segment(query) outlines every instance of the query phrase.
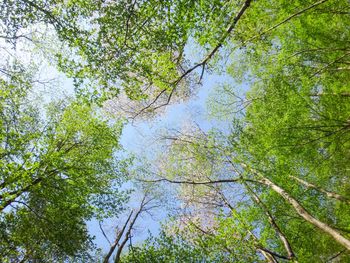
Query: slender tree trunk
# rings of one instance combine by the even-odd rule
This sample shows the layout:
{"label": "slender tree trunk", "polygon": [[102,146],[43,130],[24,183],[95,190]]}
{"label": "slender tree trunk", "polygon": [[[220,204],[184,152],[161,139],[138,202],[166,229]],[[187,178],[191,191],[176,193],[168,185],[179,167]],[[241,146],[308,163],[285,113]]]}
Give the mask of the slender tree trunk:
{"label": "slender tree trunk", "polygon": [[268,186],[278,194],[284,198],[295,210],[298,214],[308,222],[320,229],[322,231],[328,234],[334,238],[334,240],[343,246],[347,249],[350,250],[350,241],[333,228],[321,221],[312,216],[298,201],[291,196],[283,189],[268,179],[264,177],[259,180],[260,184],[261,183]]}
{"label": "slender tree trunk", "polygon": [[[247,231],[250,235],[252,238],[257,251],[261,253],[269,263],[278,263],[278,262],[275,257],[281,258],[284,259],[289,260],[289,258],[282,255],[280,255],[264,247],[260,244],[259,240],[252,231],[251,232],[247,226]],[[222,192],[218,192],[221,197],[223,201],[227,206],[227,207],[231,209],[232,212],[236,210],[235,209],[230,203]],[[243,225],[247,225],[243,222],[240,220],[241,223],[243,223]]]}
{"label": "slender tree trunk", "polygon": [[347,198],[341,195],[334,192],[329,191],[325,190],[324,189],[306,181],[294,176],[290,176],[290,177],[299,182],[308,188],[311,188],[323,193],[330,198],[333,198],[346,203],[350,204],[350,199]]}
{"label": "slender tree trunk", "polygon": [[269,253],[262,249],[258,249],[259,252],[264,256],[268,263],[278,263],[278,261]]}
{"label": "slender tree trunk", "polygon": [[115,257],[115,263],[119,263],[120,261],[120,257],[123,249],[125,245],[130,237],[131,231],[138,217],[141,213],[143,209],[145,198],[142,202],[142,203],[139,210],[138,210],[133,219],[130,223],[128,230],[126,233],[124,238],[122,242],[119,246]]}
{"label": "slender tree trunk", "polygon": [[275,231],[279,237],[283,244],[286,250],[288,255],[288,259],[292,260],[296,257],[289,242],[287,238],[281,230],[277,224],[274,218],[267,207],[266,206],[261,200],[257,194],[251,189],[247,183],[244,183],[246,188],[248,191],[252,196],[252,197],[255,201],[262,209],[268,218],[268,220],[272,227]]}
{"label": "slender tree trunk", "polygon": [[343,246],[350,251],[350,240],[341,235],[337,230],[333,228],[321,221],[312,216],[298,201],[291,196],[282,188],[270,180],[254,169],[250,168],[249,166],[244,163],[241,163],[241,166],[246,169],[247,169],[257,176],[257,182],[270,187],[274,191],[278,194],[283,197],[284,200],[292,206],[299,216],[303,218],[308,222],[320,229],[322,231],[328,234],[334,238],[334,240]]}
{"label": "slender tree trunk", "polygon": [[109,251],[105,257],[103,263],[108,263],[110,258],[112,255],[115,249],[119,243],[120,240],[128,224],[133,213],[133,211],[131,211],[122,229],[117,233],[117,237],[116,237],[115,241],[112,246],[111,246]]}

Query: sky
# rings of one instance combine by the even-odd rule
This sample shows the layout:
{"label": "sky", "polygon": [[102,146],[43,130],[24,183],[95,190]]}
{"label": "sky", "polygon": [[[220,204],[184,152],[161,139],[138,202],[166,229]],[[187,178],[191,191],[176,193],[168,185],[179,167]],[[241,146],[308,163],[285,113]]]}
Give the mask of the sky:
{"label": "sky", "polygon": [[[166,110],[162,115],[146,121],[137,121],[128,123],[123,130],[121,138],[121,143],[127,154],[134,154],[137,156],[145,156],[146,158],[153,159],[157,153],[156,135],[167,129],[179,129],[188,122],[194,121],[204,130],[208,130],[216,125],[206,117],[206,102],[210,93],[223,79],[219,76],[206,74],[203,80],[204,85],[198,88],[198,92],[194,96],[184,103],[169,105]],[[64,99],[70,96],[74,96],[74,92],[73,81],[58,71],[55,67],[50,65],[40,54],[33,55],[30,48],[24,44],[18,43],[17,50],[12,51],[23,59],[29,67],[34,60],[39,65],[38,69],[37,78],[41,81],[36,83],[33,95],[33,103],[40,107],[49,102],[56,99]],[[160,223],[166,218],[166,213],[165,208],[155,209],[152,216],[148,215],[144,215],[137,221],[134,241],[139,242],[143,240],[148,236],[149,232],[155,235],[159,232]],[[93,220],[87,223],[90,233],[96,237],[95,241],[96,245],[106,251],[109,249],[109,245],[101,231],[97,220]],[[115,227],[124,223],[126,214],[118,218],[113,218],[106,220],[103,224],[104,231],[111,241],[115,236]],[[132,196],[130,206],[137,207],[139,203],[140,195],[136,193]]]}
{"label": "sky", "polygon": [[[198,88],[196,95],[192,97],[187,101],[180,104],[175,104],[167,106],[165,113],[150,120],[144,121],[137,121],[127,124],[122,132],[121,143],[126,152],[138,156],[143,156],[151,160],[155,158],[157,153],[157,146],[156,135],[165,130],[175,129],[179,129],[187,123],[194,121],[202,130],[207,131],[212,128],[222,124],[217,121],[209,120],[207,114],[207,99],[210,94],[220,83],[231,80],[227,77],[206,73],[202,82],[204,84]],[[28,42],[24,43],[18,42],[16,50],[10,51],[22,58],[28,66],[39,65],[37,77],[41,82],[36,83],[33,95],[33,101],[39,107],[55,99],[63,99],[74,94],[73,81],[60,72],[48,62],[48,58],[44,57],[42,51],[33,52],[33,47],[28,46]],[[147,237],[149,232],[155,235],[158,233],[161,222],[163,222],[167,214],[166,209],[162,207],[153,211],[153,216],[147,215],[146,214],[141,217],[136,225],[136,230],[134,242],[139,242],[143,240]],[[101,248],[106,252],[110,246],[100,230],[99,223],[95,220],[88,222],[88,226],[90,233],[96,237],[95,241],[97,246]],[[125,214],[118,218],[113,218],[106,220],[103,224],[104,231],[111,241],[115,236],[115,227],[125,222]],[[196,48],[191,43],[186,49],[185,53],[188,58],[193,61],[200,61],[202,54],[195,52]],[[130,206],[134,207],[139,204],[140,194],[134,192]],[[2,46],[8,48],[5,43],[0,43],[0,49]]]}
{"label": "sky", "polygon": [[[224,80],[219,76],[213,75],[205,75],[203,83],[206,83],[199,88],[197,95],[193,97],[185,103],[177,104],[168,106],[164,114],[151,120],[145,121],[137,121],[127,124],[122,133],[121,142],[125,150],[130,153],[152,159],[156,158],[157,151],[156,147],[157,143],[156,139],[158,134],[165,130],[172,129],[179,129],[189,121],[195,121],[202,129],[206,131],[216,126],[216,122],[209,120],[206,115],[206,104],[208,97],[215,86]],[[154,216],[145,215],[139,219],[136,225],[136,234],[132,242],[140,242],[146,238],[149,232],[153,235],[157,235],[160,225],[166,218],[167,212],[164,206],[154,210],[152,214]],[[96,237],[96,244],[105,250],[110,246],[101,232],[98,222],[94,220],[89,223],[90,230]],[[122,225],[127,215],[123,215],[120,219],[113,219],[107,220],[104,224],[104,230],[111,241],[115,235],[115,225]],[[138,206],[139,195],[137,193],[133,198],[132,206]]]}

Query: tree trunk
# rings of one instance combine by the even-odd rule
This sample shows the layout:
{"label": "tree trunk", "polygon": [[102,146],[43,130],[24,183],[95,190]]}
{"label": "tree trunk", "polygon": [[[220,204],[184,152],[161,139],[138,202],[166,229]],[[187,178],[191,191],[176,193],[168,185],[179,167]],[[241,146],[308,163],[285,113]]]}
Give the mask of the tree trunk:
{"label": "tree trunk", "polygon": [[330,198],[333,198],[346,203],[350,204],[350,199],[347,198],[341,195],[334,192],[328,191],[321,188],[315,185],[303,180],[299,178],[294,176],[289,176],[299,182],[308,188],[311,188],[323,193]]}
{"label": "tree trunk", "polygon": [[111,247],[109,251],[105,257],[103,263],[108,263],[109,261],[109,259],[113,253],[121,238],[131,217],[133,213],[133,211],[131,211],[123,227],[118,233],[116,238],[115,241]]}
{"label": "tree trunk", "polygon": [[252,197],[255,201],[262,209],[268,218],[268,220],[272,227],[275,231],[279,237],[285,248],[288,254],[287,258],[291,260],[295,258],[295,255],[289,242],[287,238],[281,230],[277,224],[274,218],[266,206],[261,200],[257,194],[251,189],[247,183],[244,183],[248,191],[252,196]]}
{"label": "tree trunk", "polygon": [[142,211],[143,207],[143,201],[142,203],[139,210],[138,210],[133,219],[130,223],[127,233],[125,235],[124,239],[120,245],[119,245],[115,258],[115,263],[119,263],[120,261],[120,257],[123,249],[130,236],[131,232],[132,229],[138,217]]}
{"label": "tree trunk", "polygon": [[343,236],[337,231],[328,225],[317,219],[312,216],[297,200],[290,196],[287,192],[277,185],[268,179],[264,177],[263,178],[259,180],[259,182],[270,187],[273,190],[285,199],[295,210],[298,214],[308,222],[320,229],[322,231],[328,234],[334,238],[334,240],[343,246],[347,249],[350,250],[350,240],[347,239]]}

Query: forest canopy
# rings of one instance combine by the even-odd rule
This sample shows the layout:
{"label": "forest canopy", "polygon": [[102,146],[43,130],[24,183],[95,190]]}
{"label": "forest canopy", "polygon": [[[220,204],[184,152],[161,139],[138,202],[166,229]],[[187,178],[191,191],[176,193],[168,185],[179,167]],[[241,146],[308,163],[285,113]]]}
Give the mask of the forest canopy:
{"label": "forest canopy", "polygon": [[[269,1],[265,0],[223,1],[186,0],[170,1],[106,1],[0,0],[0,101],[0,262],[346,262],[350,262],[350,27],[350,2],[346,0]],[[168,110],[192,102],[201,91],[207,92],[206,113],[201,116],[213,122],[209,127],[180,113],[176,120],[177,127],[159,130],[137,156],[121,145],[129,124],[143,126],[167,118]],[[145,238],[137,238],[137,228],[148,228],[146,217],[159,212],[163,218],[156,221],[159,230]],[[66,81],[47,84],[39,73],[43,68],[60,73]],[[107,241],[101,249],[94,239],[95,233],[89,229],[89,221],[99,221],[99,230]],[[51,96],[63,89],[72,92],[70,96]],[[108,223],[113,233],[105,233],[104,228]],[[38,95],[44,86],[45,95]]]}

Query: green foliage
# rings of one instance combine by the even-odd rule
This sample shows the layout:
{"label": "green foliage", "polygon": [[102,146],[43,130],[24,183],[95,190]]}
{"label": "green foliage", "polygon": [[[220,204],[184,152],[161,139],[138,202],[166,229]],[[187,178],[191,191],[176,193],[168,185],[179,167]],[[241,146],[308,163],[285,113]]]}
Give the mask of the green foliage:
{"label": "green foliage", "polygon": [[[233,123],[229,135],[215,131],[206,133],[191,129],[185,131],[188,135],[176,134],[160,162],[161,176],[182,184],[178,198],[189,207],[189,216],[195,215],[212,232],[200,235],[193,225],[187,224],[188,236],[164,234],[147,240],[143,246],[135,247],[123,258],[124,262],[257,262],[267,255],[262,249],[268,249],[283,258],[287,251],[280,235],[288,239],[299,262],[324,262],[337,255],[338,260],[348,262],[349,254],[326,233],[303,219],[299,211],[269,185],[261,183],[262,177],[282,188],[311,214],[349,239],[349,205],[328,193],[334,192],[349,200],[350,97],[349,80],[349,0],[248,1],[80,1],[23,0],[2,2],[0,10],[2,38],[14,43],[21,32],[42,24],[51,26],[69,51],[56,54],[58,67],[75,81],[77,94],[90,96],[86,104],[70,101],[51,103],[43,115],[25,99],[31,83],[23,77],[13,76],[0,82],[0,128],[1,210],[0,251],[3,261],[17,259],[63,260],[88,250],[91,240],[86,230],[85,221],[94,217],[108,217],[120,209],[125,196],[117,191],[124,166],[113,154],[120,149],[118,141],[123,126],[119,123],[112,125],[93,109],[91,101],[103,101],[125,93],[127,99],[137,102],[148,101],[150,107],[163,95],[170,99],[181,81],[184,98],[194,86],[186,69],[196,74],[184,52],[192,41],[198,45],[208,61],[198,64],[196,69],[222,63],[216,51],[221,48],[228,54],[227,71],[231,79],[217,92],[211,102],[214,114]],[[226,29],[238,22],[234,18],[244,3],[251,3],[233,31]],[[226,179],[225,185],[195,184],[202,181],[209,182]],[[233,86],[243,84],[240,92]],[[84,84],[90,79],[91,88]],[[303,184],[301,179],[315,186]],[[239,199],[231,193],[238,192]]]}
{"label": "green foliage", "polygon": [[[48,0],[23,0],[19,1],[6,1],[2,3],[0,16],[4,26],[0,29],[4,32],[6,40],[16,43],[21,31],[30,29],[34,25],[44,24],[53,27],[61,41],[69,48],[68,56],[64,51],[56,54],[57,62],[60,69],[75,79],[80,94],[84,95],[88,94],[94,101],[101,101],[117,96],[121,87],[129,98],[137,101],[149,98],[153,99],[158,93],[170,95],[178,82],[180,77],[189,67],[184,50],[190,39],[195,39],[207,52],[218,44],[218,40],[222,38],[233,17],[242,4],[229,1],[191,1],[187,0],[175,1],[85,1],[76,0],[60,2]],[[90,79],[94,89],[92,90],[81,85],[86,79]]]}
{"label": "green foliage", "polygon": [[124,179],[122,172],[125,164],[116,158],[115,153],[121,149],[119,142],[122,125],[118,122],[111,124],[92,107],[69,100],[52,103],[48,106],[44,116],[32,105],[27,97],[31,83],[17,75],[13,80],[1,80],[1,102],[0,106],[1,116],[1,157],[0,164],[1,174],[0,207],[1,211],[0,220],[2,227],[0,233],[0,257],[2,262],[18,259],[29,261],[35,259],[45,262],[59,261],[87,253],[92,244],[92,238],[87,231],[85,222],[93,217],[102,218],[115,215],[120,211],[127,196],[118,190]]}
{"label": "green foliage", "polygon": [[210,246],[212,245],[209,239],[207,240],[203,239],[200,245],[194,244],[177,234],[173,235],[163,231],[156,237],[150,236],[142,245],[130,248],[129,252],[120,260],[124,263],[130,262],[147,263],[161,263],[169,262],[173,263],[178,262],[187,262],[191,263],[202,262],[232,262],[228,253],[218,250],[214,247]]}
{"label": "green foliage", "polygon": [[[234,55],[228,70],[235,81],[249,84],[250,88],[242,98],[237,97],[235,87],[227,85],[220,89],[211,103],[215,114],[229,116],[233,119],[231,145],[227,151],[232,153],[237,164],[244,162],[265,175],[293,196],[315,217],[340,230],[342,234],[348,238],[349,207],[343,202],[330,198],[316,189],[308,187],[295,180],[292,176],[299,178],[316,185],[321,189],[335,192],[349,198],[349,117],[350,113],[348,61],[348,53],[344,39],[348,34],[347,26],[349,18],[348,13],[340,11],[350,8],[348,1],[328,1],[307,10],[314,3],[302,1],[287,2],[281,1],[277,3],[263,1],[254,3],[245,23],[240,24],[232,40],[237,46],[245,42],[245,47]],[[281,229],[287,236],[300,262],[319,262],[330,258],[343,250],[330,237],[302,220],[278,194],[263,186],[256,186],[254,190],[272,213]],[[258,229],[260,238],[269,245],[276,246],[279,242],[268,221],[260,219],[265,215],[255,206],[247,205],[246,215],[252,223],[259,222]],[[338,257],[347,263],[348,254],[342,252]],[[244,175],[254,179],[257,176],[246,170]],[[292,14],[298,14],[286,21]],[[280,245],[277,251],[282,252]]]}

